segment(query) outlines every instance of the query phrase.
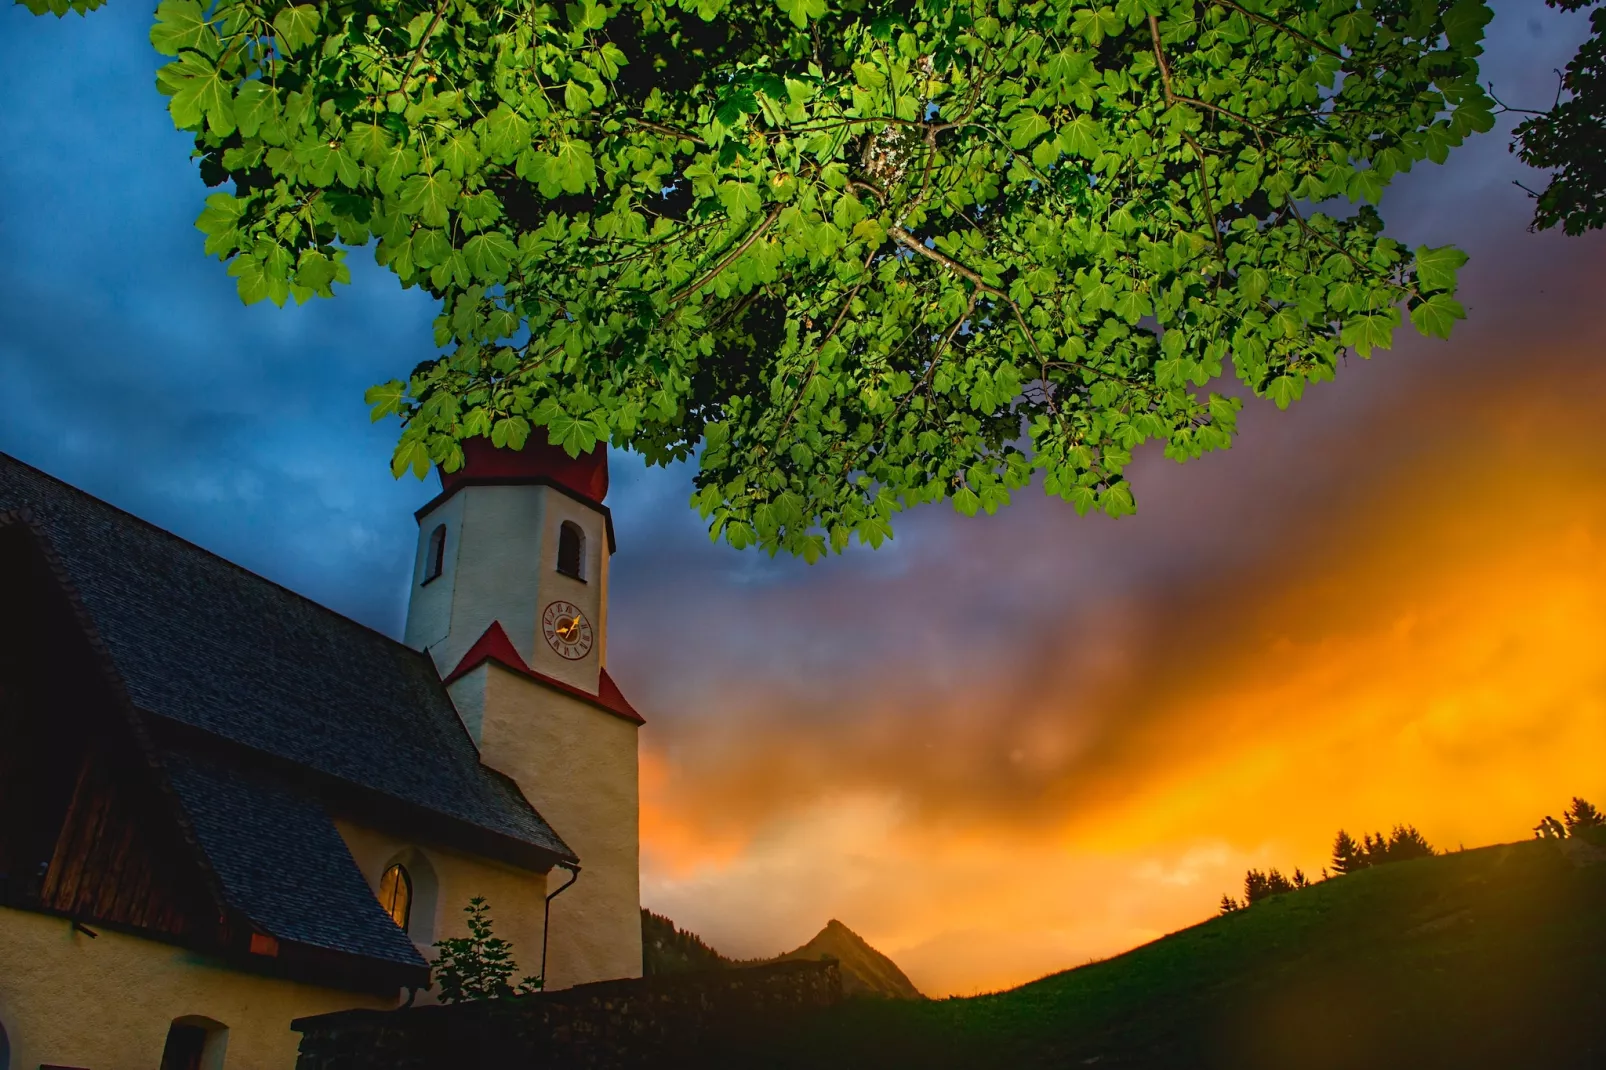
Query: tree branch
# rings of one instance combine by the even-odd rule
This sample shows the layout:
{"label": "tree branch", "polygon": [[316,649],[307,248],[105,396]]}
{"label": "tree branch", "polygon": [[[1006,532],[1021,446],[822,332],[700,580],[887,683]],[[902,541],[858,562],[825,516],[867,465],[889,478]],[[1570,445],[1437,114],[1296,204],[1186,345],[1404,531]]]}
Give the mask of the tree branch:
{"label": "tree branch", "polygon": [[691,295],[722,272],[727,266],[750,248],[774,223],[785,207],[777,204],[766,219],[757,227],[734,249],[695,283],[683,289],[669,299],[671,305],[677,304]]}
{"label": "tree branch", "polygon": [[433,17],[420,39],[411,57],[403,77],[399,90],[403,94],[407,93],[408,85],[421,59],[424,50],[441,21],[451,0],[440,0]]}
{"label": "tree branch", "polygon": [[1198,161],[1201,181],[1201,198],[1218,252],[1223,262],[1223,270],[1226,270],[1226,254],[1217,219],[1213,206],[1213,199],[1209,184],[1209,177],[1204,153],[1192,135],[1184,133],[1183,137],[1194,152]]}
{"label": "tree branch", "polygon": [[1196,98],[1183,96],[1174,92],[1171,73],[1162,46],[1157,16],[1149,15],[1148,20],[1152,36],[1153,49],[1160,71],[1164,93],[1168,104],[1182,103],[1192,105],[1227,117],[1257,130],[1268,129],[1245,116],[1231,110],[1217,106]]}
{"label": "tree branch", "polygon": [[1309,37],[1287,25],[1245,8],[1231,0],[1211,0],[1213,2],[1237,11],[1251,20],[1282,31],[1310,46],[1341,60],[1345,59],[1342,53]]}

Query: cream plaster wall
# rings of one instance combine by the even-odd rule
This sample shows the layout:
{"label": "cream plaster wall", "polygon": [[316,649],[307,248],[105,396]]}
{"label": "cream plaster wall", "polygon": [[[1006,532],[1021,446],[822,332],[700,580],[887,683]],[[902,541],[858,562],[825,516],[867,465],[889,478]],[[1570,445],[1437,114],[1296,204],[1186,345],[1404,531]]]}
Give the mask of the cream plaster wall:
{"label": "cream plaster wall", "polygon": [[[460,493],[445,501],[420,522],[404,641],[408,645],[421,650],[433,647],[447,636],[450,626],[453,594],[461,542],[464,496]],[[442,573],[429,583],[423,581],[430,534],[441,524],[447,528]],[[455,664],[440,670],[448,673]]]}
{"label": "cream plaster wall", "polygon": [[598,980],[641,975],[637,725],[524,677],[492,665],[485,676],[482,761],[514,778],[528,799],[578,856],[583,870],[577,882],[553,901],[549,942],[549,984],[553,989]]}
{"label": "cream plaster wall", "polygon": [[[536,613],[527,662],[533,669],[595,694],[599,691],[599,676],[605,645],[606,567],[607,551],[605,522],[602,513],[549,488],[534,488],[544,499],[542,528],[540,533],[538,585],[532,593]],[[584,658],[568,660],[551,648],[541,631],[541,614],[549,603],[560,599],[578,606],[590,621],[595,639],[591,650]],[[582,580],[556,571],[559,532],[564,521],[575,523],[584,534]],[[523,655],[525,647],[516,636],[513,641]]]}
{"label": "cream plaster wall", "polygon": [[[449,850],[423,846],[338,819],[334,821],[361,871],[376,893],[381,877],[391,864],[400,861],[415,879],[415,901],[409,931],[425,960],[433,961],[438,953],[433,944],[436,940],[468,936],[464,909],[472,897],[485,897],[496,935],[510,942],[520,977],[539,973],[544,900],[547,888],[547,875],[500,864],[486,859]],[[419,886],[426,872],[432,876],[428,903]],[[432,993],[419,992],[416,1003],[434,1002]]]}
{"label": "cream plaster wall", "polygon": [[42,1063],[100,1070],[153,1070],[159,1064],[170,1023],[181,1016],[203,1016],[229,1028],[222,1066],[229,1070],[293,1070],[300,1037],[289,1028],[292,1019],[356,1007],[384,1009],[396,1005],[394,1000],[246,974],[184,949],[100,928],[95,940],[74,931],[65,919],[0,907],[0,1021],[9,1037],[13,1070],[32,1070]]}

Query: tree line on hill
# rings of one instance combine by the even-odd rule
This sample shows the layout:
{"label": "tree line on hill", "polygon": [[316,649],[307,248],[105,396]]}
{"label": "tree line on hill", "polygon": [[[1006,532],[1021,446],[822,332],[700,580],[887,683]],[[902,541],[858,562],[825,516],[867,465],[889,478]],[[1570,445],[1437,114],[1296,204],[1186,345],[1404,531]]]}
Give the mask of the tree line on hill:
{"label": "tree line on hill", "polygon": [[1597,838],[1593,830],[1606,829],[1606,815],[1582,797],[1574,797],[1569,806],[1563,813],[1561,822],[1547,814],[1534,829],[1535,837],[1543,839]]}
{"label": "tree line on hill", "polygon": [[[1396,824],[1390,833],[1365,833],[1359,842],[1345,830],[1340,828],[1335,838],[1331,859],[1331,873],[1324,867],[1321,879],[1355,872],[1380,865],[1434,855],[1436,851],[1414,824]],[[1242,901],[1224,893],[1220,905],[1220,913],[1225,914],[1244,909],[1272,896],[1307,887],[1316,883],[1297,868],[1289,878],[1274,867],[1264,872],[1249,868],[1244,878],[1244,895]]]}
{"label": "tree line on hill", "polygon": [[[1345,875],[1375,866],[1431,856],[1438,853],[1418,829],[1408,824],[1396,824],[1389,834],[1366,834],[1358,841],[1341,828],[1336,835],[1331,856],[1331,870],[1324,868],[1320,879]],[[1272,867],[1264,871],[1251,868],[1245,874],[1243,899],[1223,894],[1219,907],[1221,915],[1236,912],[1271,897],[1315,884],[1297,867],[1289,877]],[[1574,797],[1559,821],[1553,816],[1546,815],[1534,829],[1536,837],[1557,840],[1581,837],[1597,838],[1606,837],[1606,815],[1582,797]]]}

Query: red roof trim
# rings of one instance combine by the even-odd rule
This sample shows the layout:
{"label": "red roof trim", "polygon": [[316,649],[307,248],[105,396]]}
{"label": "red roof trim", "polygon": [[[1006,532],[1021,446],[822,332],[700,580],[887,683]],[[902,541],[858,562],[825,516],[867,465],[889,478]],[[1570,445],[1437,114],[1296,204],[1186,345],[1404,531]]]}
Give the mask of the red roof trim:
{"label": "red roof trim", "polygon": [[453,671],[443,679],[443,684],[450,684],[485,661],[494,660],[517,672],[527,674],[532,671],[511,643],[499,621],[493,621],[486,631],[470,648]]}
{"label": "red roof trim", "polygon": [[638,725],[645,724],[644,720],[624,696],[604,667],[599,674],[600,694],[591,694],[578,687],[530,668],[511,643],[499,621],[493,621],[484,634],[469,649],[456,667],[443,680],[443,685],[449,685],[487,661],[495,663],[507,670],[577,698],[597,708]]}

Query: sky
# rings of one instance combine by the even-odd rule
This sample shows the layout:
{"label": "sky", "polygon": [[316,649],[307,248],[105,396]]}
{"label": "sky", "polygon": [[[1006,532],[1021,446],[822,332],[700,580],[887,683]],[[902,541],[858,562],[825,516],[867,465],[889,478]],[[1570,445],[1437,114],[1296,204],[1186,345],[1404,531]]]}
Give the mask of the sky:
{"label": "sky", "polygon": [[[1472,257],[1461,277],[1469,318],[1447,343],[1402,332],[1393,350],[1347,364],[1288,411],[1249,403],[1234,448],[1180,466],[1145,448],[1134,465],[1135,518],[1084,517],[1031,489],[992,519],[931,506],[902,517],[893,542],[810,565],[712,545],[688,503],[689,469],[651,469],[616,451],[610,497],[619,543],[611,580],[609,670],[649,721],[642,731],[642,901],[733,956],[769,955],[800,944],[835,916],[894,958],[928,995],[986,992],[1109,955],[1209,917],[1250,866],[1321,871],[1334,834],[1412,822],[1443,849],[1520,839],[1577,793],[1606,803],[1606,277],[1606,239],[1528,233],[1529,203],[1512,181],[1543,184],[1507,152],[1507,123],[1391,186],[1381,208],[1393,234],[1413,244],[1458,244]],[[431,304],[355,253],[352,284],[331,302],[245,308],[191,225],[206,193],[154,87],[148,6],[117,1],[86,19],[37,19],[12,6],[0,16],[0,448],[378,629],[400,634],[416,530],[411,514],[438,486],[388,474],[395,426],[369,423],[361,392],[428,355]],[[1498,4],[1483,72],[1508,104],[1544,107],[1585,26],[1582,19],[1519,0]]]}

